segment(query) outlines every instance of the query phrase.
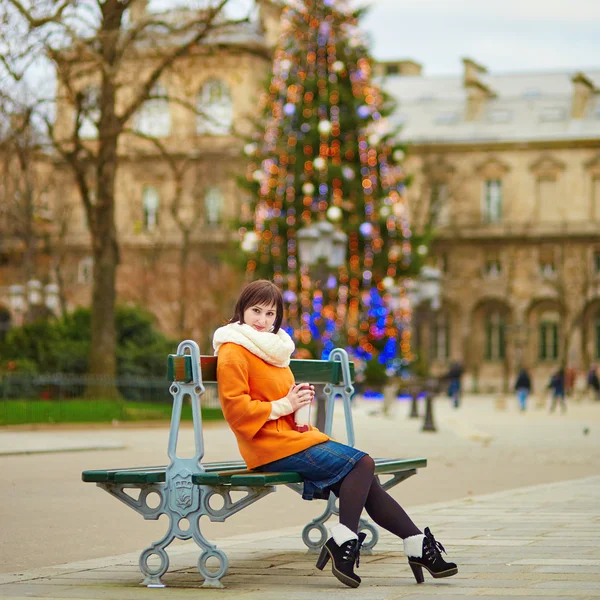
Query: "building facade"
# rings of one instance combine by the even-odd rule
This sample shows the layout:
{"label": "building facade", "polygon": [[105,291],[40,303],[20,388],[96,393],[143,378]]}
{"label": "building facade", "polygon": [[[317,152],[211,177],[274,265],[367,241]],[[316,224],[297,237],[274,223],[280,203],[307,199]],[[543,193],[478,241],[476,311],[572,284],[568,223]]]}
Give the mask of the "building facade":
{"label": "building facade", "polygon": [[434,312],[427,306],[416,306],[416,343],[436,372],[444,371],[453,360],[464,363],[468,388],[485,391],[509,389],[520,365],[531,369],[538,392],[544,389],[552,372],[562,365],[583,371],[600,358],[600,82],[600,70],[583,73],[551,72],[493,75],[472,60],[464,59],[462,77],[426,77],[414,60],[378,64],[383,86],[399,101],[393,122],[402,126],[400,137],[411,144],[406,169],[415,178],[409,192],[414,227],[432,227],[434,234],[429,260],[443,272],[441,308]]}

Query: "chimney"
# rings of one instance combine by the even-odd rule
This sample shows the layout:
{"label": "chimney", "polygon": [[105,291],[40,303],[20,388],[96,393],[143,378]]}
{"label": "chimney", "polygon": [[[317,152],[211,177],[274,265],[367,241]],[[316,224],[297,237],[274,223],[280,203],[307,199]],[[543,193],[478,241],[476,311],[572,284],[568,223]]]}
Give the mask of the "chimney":
{"label": "chimney", "polygon": [[138,22],[145,18],[148,4],[148,0],[132,0],[129,10],[130,14],[130,19],[131,23]]}
{"label": "chimney", "polygon": [[406,76],[422,76],[422,64],[410,59],[402,59],[404,60],[384,61],[379,61],[374,64],[374,75],[378,77],[393,76],[393,75]]}
{"label": "chimney", "polygon": [[483,66],[477,63],[473,60],[466,57],[462,59],[464,67],[463,74],[463,83],[466,87],[466,84],[473,81],[478,82],[479,80],[479,75],[482,74],[487,73],[487,69]]}
{"label": "chimney", "polygon": [[572,79],[573,85],[573,94],[571,112],[571,117],[575,119],[580,119],[585,117],[590,100],[595,91],[593,82],[582,73],[578,72]]}
{"label": "chimney", "polygon": [[463,85],[467,94],[467,98],[465,116],[465,121],[474,121],[479,119],[483,112],[486,102],[490,99],[495,97],[496,95],[489,87],[481,81],[480,75],[487,73],[487,69],[469,58],[463,58],[464,71],[463,72]]}

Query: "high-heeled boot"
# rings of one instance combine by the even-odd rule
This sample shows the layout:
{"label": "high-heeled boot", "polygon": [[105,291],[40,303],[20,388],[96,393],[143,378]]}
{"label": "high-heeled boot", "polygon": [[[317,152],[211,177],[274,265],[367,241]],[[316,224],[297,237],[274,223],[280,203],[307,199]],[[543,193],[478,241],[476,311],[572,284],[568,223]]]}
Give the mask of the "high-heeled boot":
{"label": "high-heeled boot", "polygon": [[358,535],[342,524],[337,524],[331,528],[332,537],[328,539],[322,549],[316,564],[317,569],[323,570],[330,558],[332,562],[332,572],[341,582],[350,587],[355,588],[359,586],[361,582],[361,578],[354,572],[354,566],[359,567],[360,548],[366,537],[366,533],[359,533]]}
{"label": "high-heeled boot", "polygon": [[442,556],[441,551],[446,552],[444,548],[440,542],[436,541],[429,528],[425,528],[424,534],[415,535],[404,539],[404,551],[408,558],[408,561],[417,582],[418,583],[424,583],[423,567],[428,570],[432,577],[437,578],[449,577],[457,574],[458,570],[457,565],[452,562],[446,562]]}

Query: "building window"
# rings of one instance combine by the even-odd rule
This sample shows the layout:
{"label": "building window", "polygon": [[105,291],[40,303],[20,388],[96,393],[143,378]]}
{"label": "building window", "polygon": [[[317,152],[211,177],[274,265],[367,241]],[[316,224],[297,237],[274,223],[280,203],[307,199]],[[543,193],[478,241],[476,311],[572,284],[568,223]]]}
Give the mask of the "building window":
{"label": "building window", "polygon": [[171,121],[170,108],[165,89],[161,85],[157,83],[152,88],[149,99],[143,103],[136,116],[135,129],[141,133],[150,137],[161,138],[169,136],[171,128]]}
{"label": "building window", "polygon": [[80,138],[87,139],[95,139],[98,135],[97,124],[100,118],[100,88],[96,86],[89,86],[83,91],[82,110],[78,132]]}
{"label": "building window", "polygon": [[600,276],[600,250],[595,250],[593,256],[593,272],[595,276]]}
{"label": "building window", "polygon": [[539,360],[557,361],[559,353],[559,317],[558,313],[545,313],[540,316],[539,331]]}
{"label": "building window", "polygon": [[591,197],[592,205],[592,218],[595,220],[600,220],[600,177],[596,177],[592,179],[592,199]]}
{"label": "building window", "polygon": [[206,82],[201,89],[198,95],[197,104],[198,115],[197,120],[197,134],[220,135],[227,135],[231,133],[233,122],[233,104],[230,90],[226,83],[219,79],[213,79]]}
{"label": "building window", "polygon": [[503,360],[505,357],[505,323],[504,318],[498,311],[487,314],[485,326],[485,357],[487,361]]}
{"label": "building window", "polygon": [[498,179],[489,179],[484,182],[483,205],[483,221],[487,223],[497,223],[502,221],[502,181]]}
{"label": "building window", "polygon": [[432,323],[431,352],[431,356],[433,360],[446,361],[450,359],[450,324],[448,315],[445,313],[437,313]]}
{"label": "building window", "polygon": [[539,255],[539,266],[541,277],[551,278],[555,277],[557,269],[556,264],[556,256],[555,249],[550,246],[544,246],[540,248]]}
{"label": "building window", "polygon": [[92,257],[85,257],[79,261],[78,268],[77,280],[79,284],[87,285],[92,283],[93,277],[93,268],[94,262]]}
{"label": "building window", "polygon": [[483,270],[484,277],[492,279],[500,276],[502,272],[502,265],[500,257],[497,253],[491,252],[493,253],[489,253],[485,256]]}
{"label": "building window", "polygon": [[160,196],[158,191],[156,188],[149,186],[145,186],[142,193],[144,216],[144,227],[145,231],[150,232],[154,231],[158,225],[158,217],[160,206]]}
{"label": "building window", "polygon": [[435,116],[434,123],[437,125],[453,125],[458,123],[460,119],[459,113],[455,111],[442,111]]}
{"label": "building window", "polygon": [[450,214],[448,198],[448,185],[445,183],[434,183],[431,190],[430,210],[433,224],[439,226],[445,226],[449,224],[450,220]]}
{"label": "building window", "polygon": [[211,187],[206,190],[205,197],[205,206],[206,224],[219,224],[222,220],[223,204],[224,204],[222,192],[218,187]]}
{"label": "building window", "polygon": [[539,115],[539,120],[542,122],[555,122],[564,121],[566,118],[566,112],[565,108],[553,106],[543,107]]}
{"label": "building window", "polygon": [[395,64],[389,64],[385,66],[385,71],[386,75],[395,75],[400,73],[399,65]]}

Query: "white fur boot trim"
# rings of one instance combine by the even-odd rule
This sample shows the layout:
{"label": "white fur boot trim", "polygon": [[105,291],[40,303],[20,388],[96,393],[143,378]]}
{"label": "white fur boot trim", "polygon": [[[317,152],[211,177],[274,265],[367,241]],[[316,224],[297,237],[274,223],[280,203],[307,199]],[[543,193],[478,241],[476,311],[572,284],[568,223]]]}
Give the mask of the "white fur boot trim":
{"label": "white fur boot trim", "polygon": [[403,540],[404,546],[404,551],[407,557],[422,558],[423,546],[423,541],[425,536],[422,534],[412,536],[408,537]]}
{"label": "white fur boot trim", "polygon": [[339,523],[330,528],[330,532],[334,540],[338,547],[350,540],[358,539],[358,535],[344,525]]}

